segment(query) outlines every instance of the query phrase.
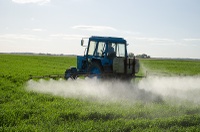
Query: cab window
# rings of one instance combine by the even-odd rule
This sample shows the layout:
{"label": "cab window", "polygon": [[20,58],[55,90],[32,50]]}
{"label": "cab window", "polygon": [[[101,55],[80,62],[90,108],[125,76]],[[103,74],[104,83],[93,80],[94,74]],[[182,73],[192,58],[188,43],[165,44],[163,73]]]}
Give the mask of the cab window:
{"label": "cab window", "polygon": [[90,41],[88,52],[88,55],[93,55],[96,48],[96,46],[97,42],[93,41]]}
{"label": "cab window", "polygon": [[105,42],[99,42],[98,44],[97,53],[96,51],[96,56],[101,56],[99,57],[104,56],[105,50],[105,46],[106,48]]}
{"label": "cab window", "polygon": [[116,56],[119,57],[125,57],[125,44],[118,43],[116,46]]}

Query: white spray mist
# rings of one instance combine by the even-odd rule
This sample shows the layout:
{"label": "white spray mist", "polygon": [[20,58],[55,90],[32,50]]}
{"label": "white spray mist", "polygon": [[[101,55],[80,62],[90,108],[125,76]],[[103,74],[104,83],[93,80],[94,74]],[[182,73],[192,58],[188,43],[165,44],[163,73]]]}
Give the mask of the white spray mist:
{"label": "white spray mist", "polygon": [[149,78],[143,79],[139,82],[138,87],[147,91],[150,91],[161,96],[166,99],[170,99],[170,98],[178,100],[184,100],[189,101],[200,104],[200,77],[198,76],[173,76],[169,77],[155,76],[150,76]]}
{"label": "white spray mist", "polygon": [[124,101],[135,102],[139,101],[146,102],[157,102],[168,99],[172,98],[178,100],[187,100],[195,103],[200,104],[200,77],[167,77],[155,76],[151,76],[140,80],[137,85],[133,83],[123,82],[119,80],[111,80],[105,81],[99,80],[95,78],[91,79],[90,78],[73,80],[43,80],[35,81],[31,80],[27,82],[27,90],[32,91],[43,93],[46,93],[58,96],[69,98],[89,99],[101,101]]}

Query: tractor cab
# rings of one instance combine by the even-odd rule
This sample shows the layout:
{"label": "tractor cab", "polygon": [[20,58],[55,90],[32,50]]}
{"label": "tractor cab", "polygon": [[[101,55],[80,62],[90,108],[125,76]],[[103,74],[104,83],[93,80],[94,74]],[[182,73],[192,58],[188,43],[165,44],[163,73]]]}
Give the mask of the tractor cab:
{"label": "tractor cab", "polygon": [[[122,39],[124,38],[110,37],[103,37],[93,36],[89,38],[88,43],[84,57],[89,65],[94,65],[91,63],[95,63],[99,65],[100,68],[101,66],[103,70],[104,68],[104,72],[111,72],[112,70],[113,59],[117,57],[127,57],[126,40]],[[84,41],[82,38],[81,43],[82,47],[84,45]],[[87,71],[89,69],[88,67]]]}
{"label": "tractor cab", "polygon": [[87,51],[86,56],[91,57],[96,57],[112,59],[115,57],[123,57],[127,56],[126,45],[126,41],[122,38],[106,37],[96,37],[94,36],[89,38],[88,48]]}

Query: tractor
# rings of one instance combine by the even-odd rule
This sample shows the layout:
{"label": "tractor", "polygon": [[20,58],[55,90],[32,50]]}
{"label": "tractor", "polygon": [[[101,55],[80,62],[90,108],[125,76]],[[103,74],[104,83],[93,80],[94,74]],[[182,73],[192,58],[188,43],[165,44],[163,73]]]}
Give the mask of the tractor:
{"label": "tractor", "polygon": [[[75,79],[80,76],[90,77],[105,78],[118,78],[124,80],[129,80],[136,77],[136,73],[140,72],[139,71],[139,60],[134,57],[136,56],[129,57],[127,51],[127,42],[124,38],[114,37],[90,36],[92,37],[88,38],[82,38],[81,42],[81,46],[86,47],[86,49],[83,56],[77,56],[77,67],[70,67],[72,68],[66,70],[64,77],[66,79]],[[88,43],[84,44],[84,39],[87,39]]]}

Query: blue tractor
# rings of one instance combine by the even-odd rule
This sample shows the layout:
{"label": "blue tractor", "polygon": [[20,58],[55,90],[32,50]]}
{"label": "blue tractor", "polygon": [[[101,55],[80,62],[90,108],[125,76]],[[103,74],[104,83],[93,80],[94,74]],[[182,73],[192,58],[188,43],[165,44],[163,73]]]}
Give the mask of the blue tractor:
{"label": "blue tractor", "polygon": [[84,39],[81,40],[81,44],[82,46],[86,46],[86,50],[85,51],[84,56],[77,56],[77,67],[70,67],[72,68],[66,70],[65,75],[64,74],[65,79],[72,78],[70,79],[75,79],[80,76],[84,76],[93,77],[95,76],[99,78],[111,78],[130,79],[136,77],[135,74],[138,73],[139,69],[139,60],[134,57],[134,56],[130,57],[128,56],[127,49],[127,44],[126,40],[122,38],[112,37],[107,37],[93,36],[88,39],[88,44],[84,45]]}

